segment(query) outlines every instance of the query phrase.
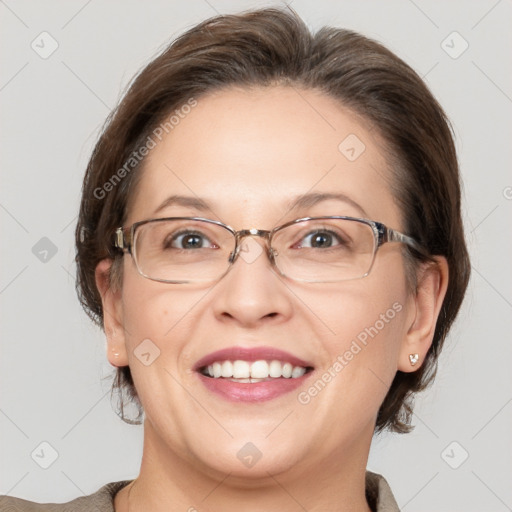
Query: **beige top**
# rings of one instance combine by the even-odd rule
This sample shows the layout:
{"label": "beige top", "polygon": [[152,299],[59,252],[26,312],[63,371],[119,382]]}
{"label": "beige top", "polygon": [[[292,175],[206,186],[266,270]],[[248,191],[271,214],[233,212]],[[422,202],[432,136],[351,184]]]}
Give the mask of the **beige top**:
{"label": "beige top", "polygon": [[[130,483],[130,481],[120,481],[107,484],[93,494],[75,499],[68,503],[54,504],[49,503],[45,504],[40,504],[13,497],[5,496],[0,496],[0,512],[114,512],[114,498],[117,492]],[[389,486],[383,477],[375,473],[367,472],[366,477],[366,494],[369,505],[373,512],[400,512]]]}

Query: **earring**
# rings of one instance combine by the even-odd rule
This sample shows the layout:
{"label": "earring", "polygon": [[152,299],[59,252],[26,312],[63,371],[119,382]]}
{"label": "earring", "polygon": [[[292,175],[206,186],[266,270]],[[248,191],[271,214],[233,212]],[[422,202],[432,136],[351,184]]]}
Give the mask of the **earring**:
{"label": "earring", "polygon": [[419,356],[416,352],[416,354],[409,354],[409,358],[411,366],[415,366],[419,360]]}

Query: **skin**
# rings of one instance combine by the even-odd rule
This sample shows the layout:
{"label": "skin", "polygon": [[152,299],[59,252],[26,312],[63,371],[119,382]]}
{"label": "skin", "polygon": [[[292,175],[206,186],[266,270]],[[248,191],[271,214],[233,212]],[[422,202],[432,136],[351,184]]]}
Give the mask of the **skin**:
{"label": "skin", "polygon": [[[449,276],[445,259],[439,257],[437,266],[419,270],[418,291],[411,293],[406,282],[401,244],[391,243],[380,248],[369,277],[340,283],[300,283],[275,275],[264,252],[250,264],[239,258],[227,275],[214,285],[174,285],[154,282],[139,275],[129,254],[124,257],[122,289],[109,289],[106,273],[112,261],[100,261],[96,271],[96,283],[103,298],[109,361],[115,366],[129,365],[145,411],[143,460],[139,477],[115,496],[116,511],[130,510],[175,510],[238,511],[242,502],[244,511],[340,510],[369,511],[364,494],[364,475],[377,413],[397,370],[408,372],[419,368],[430,345]],[[150,153],[124,226],[155,216],[202,216],[223,221],[236,229],[252,228],[267,229],[305,215],[363,215],[350,203],[330,200],[305,210],[291,211],[286,206],[292,197],[309,192],[341,192],[357,202],[370,218],[402,231],[401,213],[389,189],[390,174],[379,137],[365,121],[322,92],[275,86],[263,89],[228,89],[198,98],[198,105]],[[232,346],[275,346],[313,363],[315,372],[301,389],[264,403],[231,403],[207,391],[191,367],[207,353]],[[296,396],[324,373],[366,327],[372,326],[396,302],[403,308],[308,404],[300,404]],[[154,211],[171,194],[198,196],[213,203],[210,213],[181,206],[171,206],[155,215]],[[349,134],[356,134],[367,147],[352,163],[337,148]],[[133,352],[147,337],[160,349],[160,356],[149,366],[142,365]],[[251,441],[263,455],[251,469],[240,462],[236,453]],[[412,368],[408,354],[419,354],[419,363]]]}

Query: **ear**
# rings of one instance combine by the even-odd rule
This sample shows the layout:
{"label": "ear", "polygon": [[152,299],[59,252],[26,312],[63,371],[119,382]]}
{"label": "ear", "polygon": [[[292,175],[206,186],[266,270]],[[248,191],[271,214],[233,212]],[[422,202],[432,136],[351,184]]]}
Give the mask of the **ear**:
{"label": "ear", "polygon": [[107,340],[107,356],[109,361],[113,366],[117,367],[128,366],[128,361],[123,323],[123,310],[120,290],[113,290],[110,285],[109,278],[109,273],[113,260],[109,259],[104,259],[97,264],[95,271],[95,277],[96,285],[102,298],[103,316],[103,325]]}
{"label": "ear", "polygon": [[411,297],[411,319],[409,323],[409,327],[401,347],[398,363],[398,369],[403,372],[412,372],[420,368],[432,343],[438,318],[447,289],[449,276],[448,264],[445,257],[435,257],[435,263],[429,263],[422,267],[418,273],[416,293]]}

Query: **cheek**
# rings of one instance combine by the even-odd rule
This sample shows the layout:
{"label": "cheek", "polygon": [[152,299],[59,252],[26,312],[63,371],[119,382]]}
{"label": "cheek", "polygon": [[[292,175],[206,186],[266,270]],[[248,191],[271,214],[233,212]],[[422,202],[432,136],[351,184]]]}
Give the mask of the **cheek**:
{"label": "cheek", "polygon": [[188,357],[188,339],[197,322],[203,297],[208,293],[209,289],[194,290],[193,288],[172,288],[168,285],[151,281],[137,274],[126,275],[123,285],[123,304],[125,337],[129,360],[135,380],[140,375],[145,377],[140,380],[140,386],[146,387],[149,379],[157,376],[159,369],[165,368],[174,373],[178,367],[184,367],[183,363]]}
{"label": "cheek", "polygon": [[208,289],[197,290],[189,289],[172,289],[164,284],[151,281],[141,276],[136,275],[128,277],[123,284],[123,303],[125,336],[130,368],[136,389],[148,418],[164,421],[164,425],[175,433],[177,439],[182,431],[175,413],[176,404],[182,404],[184,399],[181,383],[186,381],[192,362],[190,343],[190,334],[200,319],[200,309],[204,295],[208,293]]}
{"label": "cheek", "polygon": [[194,308],[201,300],[201,296],[207,293],[208,289],[195,290],[189,285],[183,288],[178,285],[171,285],[150,280],[140,275],[131,268],[125,266],[123,286],[123,298],[124,326],[131,345],[141,341],[144,337],[154,338],[155,342],[159,340],[164,340],[173,335],[173,331],[180,329],[181,325],[186,324],[188,314],[193,312]]}
{"label": "cheek", "polygon": [[[332,306],[322,311],[331,313],[323,318],[334,333],[322,335],[320,350],[323,354],[323,363],[316,376],[298,396],[299,403],[304,405],[304,413],[315,411],[314,416],[322,419],[324,432],[331,432],[333,446],[338,446],[338,436],[345,436],[355,441],[361,430],[365,428],[372,430],[379,409],[396,374],[399,350],[404,333],[405,306],[398,294],[390,292],[378,297],[370,293],[366,295],[352,294],[344,294],[336,308]],[[340,433],[339,424],[345,425],[349,417],[352,427],[347,427],[345,433]]]}
{"label": "cheek", "polygon": [[405,311],[403,301],[398,299],[396,295],[391,295],[384,300],[375,301],[370,298],[362,302],[359,301],[344,309],[337,316],[337,320],[333,322],[335,335],[324,337],[324,348],[332,365],[338,363],[336,368],[339,372],[343,371],[345,378],[358,380],[375,378],[385,384],[389,384],[396,373],[399,350],[404,336],[404,324]]}
{"label": "cheek", "polygon": [[320,312],[322,323],[326,326],[325,333],[322,337],[322,346],[325,356],[325,364],[333,365],[337,363],[335,370],[344,375],[344,379],[354,381],[366,380],[379,382],[385,391],[390,384],[396,372],[399,352],[407,331],[407,313],[408,295],[405,278],[398,270],[395,259],[394,268],[374,268],[369,276],[358,282],[344,283],[343,290],[330,295],[328,300],[319,297],[315,300],[316,310]]}

